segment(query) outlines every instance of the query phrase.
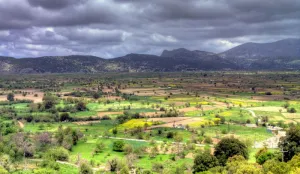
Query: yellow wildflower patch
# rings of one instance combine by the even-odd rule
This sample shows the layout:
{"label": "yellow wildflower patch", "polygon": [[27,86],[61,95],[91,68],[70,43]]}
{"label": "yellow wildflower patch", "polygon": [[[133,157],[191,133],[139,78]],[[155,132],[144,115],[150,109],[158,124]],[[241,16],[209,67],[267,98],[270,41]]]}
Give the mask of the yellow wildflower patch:
{"label": "yellow wildflower patch", "polygon": [[206,120],[202,120],[204,121],[197,121],[188,125],[192,128],[195,128],[203,126],[201,125],[208,126],[212,126],[216,124],[212,121]]}
{"label": "yellow wildflower patch", "polygon": [[143,126],[148,125],[148,127],[152,125],[153,123],[149,121],[147,121],[144,119],[133,119],[131,120],[130,120],[118,126],[118,129],[131,129],[139,127],[145,127]]}

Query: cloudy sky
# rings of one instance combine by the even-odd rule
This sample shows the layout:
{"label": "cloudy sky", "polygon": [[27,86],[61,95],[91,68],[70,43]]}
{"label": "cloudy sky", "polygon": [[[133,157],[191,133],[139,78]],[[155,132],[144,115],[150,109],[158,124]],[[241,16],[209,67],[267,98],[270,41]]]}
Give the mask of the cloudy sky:
{"label": "cloudy sky", "polygon": [[129,53],[159,54],[165,49],[171,49],[183,47],[194,50],[194,49],[214,52],[218,53],[245,42],[268,42],[288,38],[300,38],[300,0],[294,0],[0,0],[0,55],[16,57],[35,57],[49,55],[87,54],[107,58],[122,56]]}

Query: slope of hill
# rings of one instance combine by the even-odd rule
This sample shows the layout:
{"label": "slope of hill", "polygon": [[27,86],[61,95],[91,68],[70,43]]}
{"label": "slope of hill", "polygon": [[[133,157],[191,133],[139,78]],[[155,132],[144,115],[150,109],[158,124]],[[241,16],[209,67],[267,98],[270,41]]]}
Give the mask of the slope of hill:
{"label": "slope of hill", "polygon": [[105,72],[138,72],[147,71],[151,72],[156,71],[188,71],[211,70],[300,70],[300,39],[286,39],[271,43],[246,43],[219,54],[197,50],[191,51],[184,48],[175,49],[170,51],[166,50],[162,52],[161,56],[141,54],[129,54],[125,56],[111,59],[105,59],[93,56],[76,55],[68,56],[51,56],[36,58],[27,58],[17,59],[10,57],[0,57],[0,74],[9,73],[71,73],[84,72],[88,73]]}
{"label": "slope of hill", "polygon": [[180,59],[176,57],[162,57],[153,55],[137,54],[129,54],[125,56],[112,59],[104,59],[92,56],[69,56],[51,57],[29,58],[18,59],[12,58],[0,58],[0,65],[1,69],[0,73],[64,73],[85,72],[89,73],[100,72],[127,72],[158,71],[180,71],[203,70],[221,70],[238,69],[235,65],[226,60],[220,61],[216,61],[216,59],[222,59],[216,56],[203,57],[200,59],[192,57],[184,59]]}
{"label": "slope of hill", "polygon": [[216,54],[208,52],[195,50],[196,51],[190,51],[184,48],[178,48],[180,49],[170,50],[172,51],[165,50],[162,52],[161,57],[169,57],[174,59],[178,61],[183,61],[191,66],[198,67],[205,70],[224,69],[238,69],[238,67],[234,63],[229,60],[222,58]]}
{"label": "slope of hill", "polygon": [[0,57],[0,67],[3,67],[0,72],[5,73],[56,73],[89,72],[95,72],[98,70],[94,70],[94,67],[104,61],[104,59],[92,56],[82,56],[75,55],[71,56],[61,56],[49,57],[29,58],[25,58],[19,59],[11,58],[7,59],[7,58]]}
{"label": "slope of hill", "polygon": [[300,59],[300,39],[286,39],[270,43],[246,43],[238,46],[219,54],[219,56],[232,61],[246,69],[296,69],[300,67],[298,62]]}
{"label": "slope of hill", "polygon": [[299,56],[300,54],[300,39],[286,39],[282,40],[270,43],[253,43],[251,42],[240,45],[224,52],[219,54],[221,56],[227,58],[234,57],[243,58],[247,58],[268,57],[283,57],[285,56],[290,57]]}

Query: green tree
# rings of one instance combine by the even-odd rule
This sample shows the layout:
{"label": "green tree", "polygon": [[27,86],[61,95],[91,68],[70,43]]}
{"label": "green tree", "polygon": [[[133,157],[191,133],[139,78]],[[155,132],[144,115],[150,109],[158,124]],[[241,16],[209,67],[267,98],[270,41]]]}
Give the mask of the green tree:
{"label": "green tree", "polygon": [[119,173],[122,174],[130,174],[130,171],[128,167],[127,166],[123,166],[120,171]]}
{"label": "green tree", "polygon": [[60,121],[66,121],[71,120],[71,118],[69,114],[70,113],[65,112],[63,113],[61,113],[60,116]]}
{"label": "green tree", "polygon": [[209,169],[219,165],[218,160],[216,157],[206,152],[204,153],[199,154],[195,157],[194,162],[193,169],[193,173],[201,172],[203,171],[207,171]]}
{"label": "green tree", "polygon": [[112,132],[114,135],[115,136],[116,136],[118,132],[117,128],[114,128],[112,131]]}
{"label": "green tree", "polygon": [[93,174],[93,170],[91,166],[88,164],[84,162],[80,164],[79,171],[80,169],[79,173],[82,174]]}
{"label": "green tree", "polygon": [[4,167],[0,166],[0,174],[8,174],[8,172]]}
{"label": "green tree", "polygon": [[99,153],[103,152],[105,148],[105,144],[102,142],[98,142],[97,141],[96,146],[94,150],[95,153]]}
{"label": "green tree", "polygon": [[287,112],[292,113],[296,113],[297,112],[295,108],[291,108],[287,110],[289,111]]}
{"label": "green tree", "polygon": [[211,137],[210,136],[206,136],[204,140],[204,143],[208,144],[212,144],[213,141]]}
{"label": "green tree", "polygon": [[247,162],[243,156],[237,155],[229,158],[225,167],[227,173],[238,174],[262,174],[262,172],[260,168],[257,164],[251,164]]}
{"label": "green tree", "polygon": [[7,100],[11,102],[14,101],[14,94],[13,93],[9,93],[7,96]]}
{"label": "green tree", "polygon": [[300,168],[300,154],[298,154],[294,156],[293,157],[288,163],[291,167],[296,168]]}
{"label": "green tree", "polygon": [[284,137],[279,145],[279,147],[283,149],[283,151],[287,151],[283,154],[284,156],[284,161],[288,161],[293,158],[294,155],[298,153],[300,153],[300,126],[292,126],[287,132],[285,137]]}
{"label": "green tree", "polygon": [[120,140],[116,141],[113,143],[113,151],[122,152],[124,151],[124,147],[125,145],[124,141]]}
{"label": "green tree", "polygon": [[56,102],[56,97],[48,94],[45,96],[44,96],[43,100],[43,104],[45,109],[50,109],[54,107]]}
{"label": "green tree", "polygon": [[97,92],[96,91],[93,95],[94,100],[95,99],[98,99],[102,96]]}
{"label": "green tree", "polygon": [[76,106],[77,111],[83,111],[87,110],[86,104],[83,102],[78,102]]}
{"label": "green tree", "polygon": [[51,160],[56,161],[56,160],[63,161],[68,161],[69,155],[69,154],[68,150],[67,150],[62,147],[55,147],[57,148],[53,148],[47,151],[46,155],[45,153],[45,157],[47,160]]}
{"label": "green tree", "polygon": [[271,172],[275,174],[287,174],[289,173],[291,169],[289,165],[288,164],[284,162],[280,162],[274,159],[266,161],[263,165],[263,169],[265,173]]}
{"label": "green tree", "polygon": [[248,153],[246,145],[239,140],[234,138],[224,138],[216,145],[214,154],[219,161],[220,164],[224,166],[226,163],[228,158],[236,155],[240,155],[244,157],[246,159],[248,159]]}
{"label": "green tree", "polygon": [[152,169],[153,171],[158,173],[162,173],[164,169],[164,167],[162,163],[161,163],[156,162],[152,164]]}
{"label": "green tree", "polygon": [[41,169],[36,169],[32,172],[35,174],[55,174],[58,172],[52,169],[46,168],[39,168]]}
{"label": "green tree", "polygon": [[274,154],[271,152],[265,152],[261,154],[256,158],[256,162],[261,165],[265,163],[266,161],[271,159],[274,158]]}
{"label": "green tree", "polygon": [[255,154],[256,162],[261,165],[265,163],[266,161],[271,159],[274,158],[275,155],[273,154],[275,153],[269,152],[267,147],[262,147],[264,148],[259,149],[259,151]]}
{"label": "green tree", "polygon": [[177,154],[179,154],[180,153],[182,148],[181,147],[181,143],[183,140],[183,139],[182,135],[178,134],[176,134],[174,138],[175,142],[176,142],[177,150]]}
{"label": "green tree", "polygon": [[11,171],[12,167],[12,163],[10,159],[9,155],[1,155],[0,158],[0,174],[1,174],[1,170],[4,174],[5,172],[9,173],[6,171]]}
{"label": "green tree", "polygon": [[109,170],[112,172],[116,172],[119,164],[120,163],[118,159],[114,158],[115,159],[109,160],[108,161]]}

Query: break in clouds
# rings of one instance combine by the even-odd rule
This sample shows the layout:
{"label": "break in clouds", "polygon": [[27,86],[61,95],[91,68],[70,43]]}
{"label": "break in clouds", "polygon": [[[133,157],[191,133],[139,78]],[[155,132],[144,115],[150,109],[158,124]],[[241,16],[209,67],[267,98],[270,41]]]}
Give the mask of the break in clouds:
{"label": "break in clouds", "polygon": [[150,0],[23,0],[0,0],[0,55],[16,57],[32,57],[52,55],[88,54],[106,58],[117,57],[130,53],[155,54],[159,55],[163,50],[184,47],[192,50],[196,49],[218,53],[246,42],[268,42],[288,38],[300,38],[300,0],[278,0],[274,1],[266,0]]}

